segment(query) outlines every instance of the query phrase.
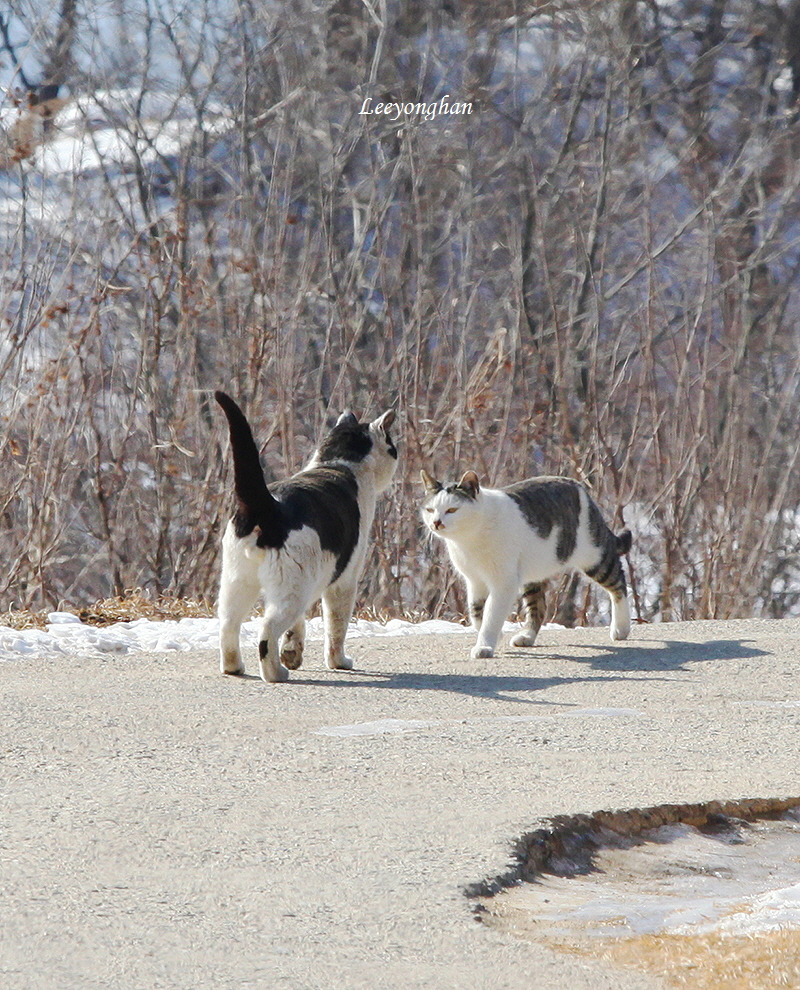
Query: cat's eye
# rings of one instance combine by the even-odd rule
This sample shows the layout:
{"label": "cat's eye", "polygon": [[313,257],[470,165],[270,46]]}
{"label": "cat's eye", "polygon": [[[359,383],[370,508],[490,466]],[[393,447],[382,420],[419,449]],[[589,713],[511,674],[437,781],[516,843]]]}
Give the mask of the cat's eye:
{"label": "cat's eye", "polygon": [[446,514],[450,514],[456,512],[458,508],[454,507],[451,507],[446,509]]}
{"label": "cat's eye", "polygon": [[431,507],[425,507],[425,509],[424,511],[428,513],[431,513],[435,510]]}

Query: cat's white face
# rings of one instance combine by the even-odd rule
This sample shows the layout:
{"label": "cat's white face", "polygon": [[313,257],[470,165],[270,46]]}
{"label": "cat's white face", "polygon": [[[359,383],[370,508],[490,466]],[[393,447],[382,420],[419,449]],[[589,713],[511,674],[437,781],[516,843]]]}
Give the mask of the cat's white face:
{"label": "cat's white face", "polygon": [[428,495],[422,507],[421,514],[424,523],[431,532],[438,537],[446,539],[456,539],[470,527],[476,515],[479,486],[477,476],[472,472],[468,472],[458,484],[443,485],[422,471],[422,479]]}

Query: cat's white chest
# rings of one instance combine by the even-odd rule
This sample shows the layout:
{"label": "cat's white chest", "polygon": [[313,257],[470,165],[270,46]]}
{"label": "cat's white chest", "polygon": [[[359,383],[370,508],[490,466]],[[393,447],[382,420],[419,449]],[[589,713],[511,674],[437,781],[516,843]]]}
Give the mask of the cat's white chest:
{"label": "cat's white chest", "polygon": [[564,570],[568,563],[558,559],[557,548],[559,530],[556,526],[546,537],[540,537],[524,518],[517,505],[501,493],[485,492],[481,512],[474,514],[471,526],[446,538],[451,560],[460,574],[492,586],[512,580],[531,582],[543,581]]}
{"label": "cat's white chest", "polygon": [[518,562],[515,554],[499,553],[495,540],[488,539],[484,534],[468,540],[455,541],[451,540],[446,541],[450,557],[456,569],[464,576],[480,580],[492,585],[507,572],[516,570]]}

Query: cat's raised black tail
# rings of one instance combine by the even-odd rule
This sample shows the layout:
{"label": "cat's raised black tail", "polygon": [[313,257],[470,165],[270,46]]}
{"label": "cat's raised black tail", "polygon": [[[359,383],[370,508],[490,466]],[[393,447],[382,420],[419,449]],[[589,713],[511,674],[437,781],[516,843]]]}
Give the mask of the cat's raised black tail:
{"label": "cat's raised black tail", "polygon": [[257,447],[249,424],[243,412],[234,400],[223,391],[214,391],[215,399],[222,408],[228,421],[234,465],[234,484],[238,507],[234,522],[237,536],[242,537],[249,535],[257,526],[260,531],[257,545],[274,547],[282,545],[286,535],[286,524],[280,504],[269,491],[264,476]]}

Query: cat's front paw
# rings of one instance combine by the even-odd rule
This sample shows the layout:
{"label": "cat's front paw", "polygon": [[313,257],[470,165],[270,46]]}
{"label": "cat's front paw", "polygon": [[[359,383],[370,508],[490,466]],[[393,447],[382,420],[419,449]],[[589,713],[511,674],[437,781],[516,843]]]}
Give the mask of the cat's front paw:
{"label": "cat's front paw", "polygon": [[535,644],[536,636],[524,632],[520,632],[511,639],[511,645],[515,647],[533,647]]}
{"label": "cat's front paw", "polygon": [[612,619],[610,627],[610,637],[612,641],[618,641],[627,639],[629,635],[631,627],[631,623],[630,612],[627,599],[622,598],[612,604]]}
{"label": "cat's front paw", "polygon": [[222,674],[231,675],[244,675],[245,668],[238,651],[222,654],[220,662],[220,670]]}
{"label": "cat's front paw", "polygon": [[491,647],[476,645],[471,649],[471,657],[474,659],[485,659],[494,657],[494,651]]}
{"label": "cat's front paw", "polygon": [[347,656],[343,655],[342,656],[334,659],[328,659],[327,664],[328,668],[334,670],[340,670],[349,671],[353,669],[354,663],[353,659]]}

